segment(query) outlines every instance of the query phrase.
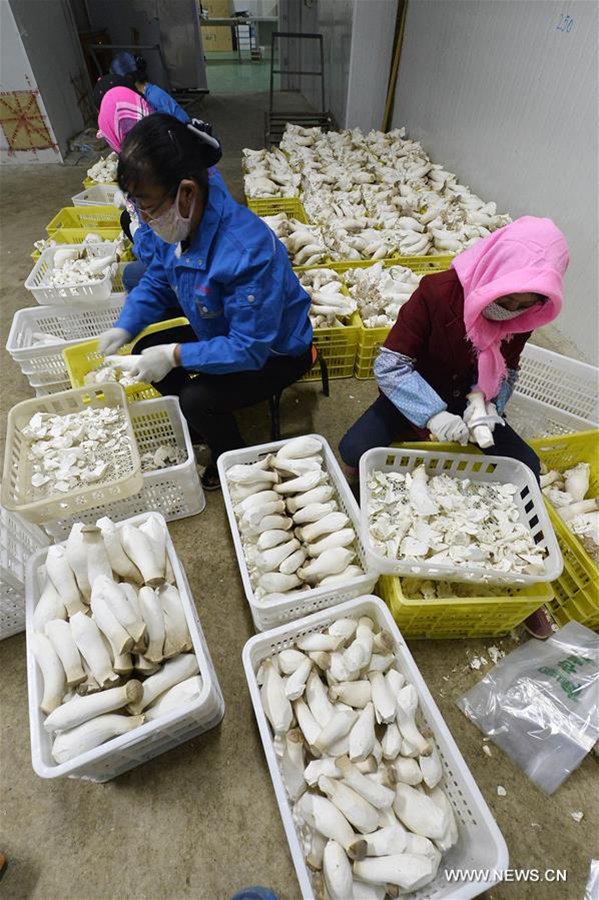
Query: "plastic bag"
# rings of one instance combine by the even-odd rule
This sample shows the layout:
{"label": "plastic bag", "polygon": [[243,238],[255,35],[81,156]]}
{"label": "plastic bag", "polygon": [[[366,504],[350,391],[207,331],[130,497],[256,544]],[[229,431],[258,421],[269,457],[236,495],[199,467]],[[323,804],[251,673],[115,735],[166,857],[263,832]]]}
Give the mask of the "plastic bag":
{"label": "plastic bag", "polygon": [[507,656],[486,675],[479,684],[456,703],[469,719],[519,766],[537,786],[547,794],[552,794],[578,766],[599,738],[599,636],[578,622],[571,622],[545,642],[531,640]]}
{"label": "plastic bag", "polygon": [[599,900],[599,860],[591,859],[589,878],[585,890],[584,900]]}

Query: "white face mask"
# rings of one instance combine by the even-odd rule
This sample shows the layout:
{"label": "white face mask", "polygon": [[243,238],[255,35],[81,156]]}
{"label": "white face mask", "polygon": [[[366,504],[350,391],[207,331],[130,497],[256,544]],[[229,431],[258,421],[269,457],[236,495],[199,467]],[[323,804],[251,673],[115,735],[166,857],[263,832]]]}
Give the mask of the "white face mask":
{"label": "white face mask", "polygon": [[492,321],[505,321],[513,319],[534,308],[536,308],[537,304],[531,307],[521,309],[512,311],[506,309],[497,303],[495,301],[483,308],[482,313],[483,317]]}
{"label": "white face mask", "polygon": [[192,203],[189,215],[186,219],[179,213],[179,198],[181,189],[180,185],[173,205],[164,213],[156,218],[151,219],[148,223],[157,236],[167,243],[173,244],[177,244],[186,239],[189,235],[191,228],[191,221],[195,207],[195,197]]}

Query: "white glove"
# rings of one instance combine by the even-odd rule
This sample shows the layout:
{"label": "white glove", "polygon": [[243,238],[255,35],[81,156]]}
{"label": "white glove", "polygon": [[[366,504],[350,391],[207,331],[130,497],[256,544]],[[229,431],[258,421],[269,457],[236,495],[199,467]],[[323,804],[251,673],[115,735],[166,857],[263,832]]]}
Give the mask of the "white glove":
{"label": "white glove", "polygon": [[122,328],[117,327],[113,327],[99,336],[98,341],[98,352],[103,356],[116,353],[122,346],[131,340],[132,336],[129,332]]}
{"label": "white glove", "polygon": [[177,343],[165,345],[158,345],[144,349],[140,355],[113,356],[106,358],[106,362],[117,367],[133,376],[141,382],[148,383],[159,382],[177,365],[175,358],[175,351],[178,346]]}
{"label": "white glove", "polygon": [[469,436],[469,430],[463,419],[459,415],[452,414],[447,411],[442,411],[433,416],[427,423],[427,427],[433,436],[434,436],[441,442],[457,442],[465,446],[467,444]]}
{"label": "white glove", "polygon": [[505,421],[498,413],[496,406],[493,402],[485,402],[485,416],[480,416],[477,411],[475,404],[469,402],[463,415],[463,420],[470,430],[479,425],[485,425],[492,433],[496,424],[500,424],[504,425]]}
{"label": "white glove", "polygon": [[135,206],[131,201],[127,200],[126,203],[126,211],[128,212],[130,220],[129,225],[129,230],[132,237],[140,226],[140,222],[137,210]]}
{"label": "white glove", "polygon": [[127,206],[127,201],[125,196],[123,192],[119,189],[117,189],[114,194],[113,205],[120,209],[125,209]]}

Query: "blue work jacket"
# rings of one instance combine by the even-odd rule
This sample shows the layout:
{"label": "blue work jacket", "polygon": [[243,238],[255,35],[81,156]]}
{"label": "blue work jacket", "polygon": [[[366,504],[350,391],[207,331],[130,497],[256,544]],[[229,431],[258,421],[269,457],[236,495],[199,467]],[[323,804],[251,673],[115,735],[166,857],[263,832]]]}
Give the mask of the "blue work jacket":
{"label": "blue work jacket", "polygon": [[312,338],[312,328],[308,314],[310,299],[293,272],[285,248],[266,224],[248,209],[236,203],[217,179],[211,179],[204,213],[192,243],[184,253],[180,246],[156,240],[153,260],[139,283],[128,296],[117,325],[134,335],[163,318],[166,310],[178,304],[197,335],[197,341],[181,344],[181,365],[187,369],[219,374],[262,369],[270,357],[300,356],[308,351]]}
{"label": "blue work jacket", "polygon": [[156,85],[147,83],[144,90],[144,97],[155,112],[168,114],[174,116],[182,122],[186,123],[190,121],[190,117],[176,101],[165,91]]}
{"label": "blue work jacket", "polygon": [[[160,240],[148,224],[142,222],[138,212],[137,217],[140,223],[133,236],[133,252],[137,260],[149,266],[155,254],[156,244]],[[209,171],[210,184],[217,182],[222,186],[225,191],[227,190],[225,183],[220,173],[215,166],[207,171]]]}

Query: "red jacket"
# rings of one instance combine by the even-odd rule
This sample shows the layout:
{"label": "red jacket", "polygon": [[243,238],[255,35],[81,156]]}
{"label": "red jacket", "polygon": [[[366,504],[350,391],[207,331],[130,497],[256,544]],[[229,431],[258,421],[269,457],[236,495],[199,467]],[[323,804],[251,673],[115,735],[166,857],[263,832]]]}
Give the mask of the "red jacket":
{"label": "red jacket", "polygon": [[[407,302],[400,308],[397,320],[384,344],[386,348],[414,359],[414,367],[447,404],[449,412],[461,414],[466,406],[466,396],[477,381],[477,369],[475,349],[466,335],[463,317],[464,293],[455,270],[451,268],[446,271],[424,277],[418,288]],[[522,349],[532,332],[516,334],[502,344],[501,351],[508,368],[517,369]]]}

